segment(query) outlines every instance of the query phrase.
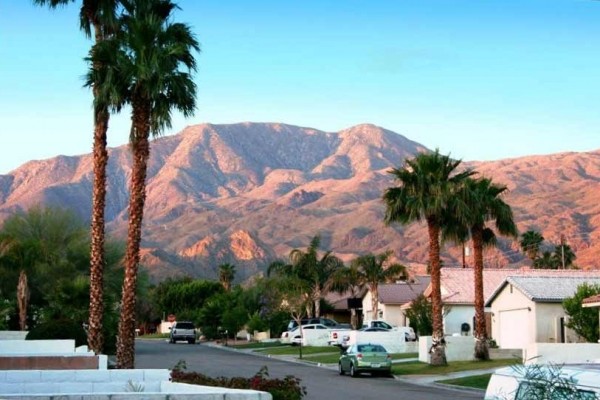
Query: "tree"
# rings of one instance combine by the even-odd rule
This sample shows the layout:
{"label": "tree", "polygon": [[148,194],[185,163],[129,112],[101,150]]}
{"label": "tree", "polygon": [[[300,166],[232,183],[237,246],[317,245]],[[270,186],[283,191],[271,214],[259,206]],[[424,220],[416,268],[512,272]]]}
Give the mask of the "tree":
{"label": "tree", "polygon": [[[340,293],[349,293],[349,297],[355,299],[363,290],[366,284],[363,273],[356,263],[352,263],[349,267],[339,269],[334,278],[336,282],[336,286],[334,290]],[[359,323],[356,308],[350,308],[351,314],[351,325],[353,329],[358,329],[358,325]]]}
{"label": "tree", "polygon": [[230,291],[233,280],[235,276],[236,268],[234,265],[226,263],[219,266],[219,280],[225,291]]}
{"label": "tree", "polygon": [[[102,333],[103,327],[102,323],[104,312],[104,269],[106,265],[105,254],[105,225],[106,167],[108,163],[107,140],[107,133],[110,114],[108,104],[100,100],[99,92],[101,88],[99,82],[91,82],[94,96],[93,168],[94,173],[93,184],[91,231],[90,270],[89,316],[88,327],[88,345],[97,355],[102,351],[104,339]],[[116,21],[116,11],[119,0],[82,0],[80,12],[80,28],[89,38],[93,26],[95,43],[99,43],[112,35],[117,28]],[[35,4],[55,8],[76,1],[74,0],[34,0]],[[97,61],[92,64],[92,69],[98,69],[102,66]]]}
{"label": "tree", "polygon": [[389,282],[400,278],[407,279],[407,274],[406,267],[397,263],[387,264],[393,253],[391,251],[387,251],[378,255],[370,254],[357,257],[352,263],[357,268],[359,276],[358,279],[362,286],[366,286],[371,292],[371,309],[373,314],[372,319],[378,320],[378,308],[379,298],[378,293],[379,283]]}
{"label": "tree", "polygon": [[572,251],[571,247],[567,244],[563,243],[556,246],[554,252],[552,256],[558,268],[567,268],[572,267],[576,257],[575,253]]}
{"label": "tree", "polygon": [[595,295],[600,294],[600,285],[594,285],[585,283],[579,287],[573,297],[568,298],[563,301],[563,307],[569,319],[566,326],[574,330],[578,335],[582,337],[587,341],[593,343],[597,343],[599,338],[599,317],[597,309],[593,308],[583,308],[582,303],[584,299]]}
{"label": "tree", "polygon": [[519,243],[522,250],[532,262],[533,266],[536,258],[537,258],[540,251],[541,244],[543,243],[544,239],[541,233],[533,230],[528,230],[522,234],[521,239]]}
{"label": "tree", "polygon": [[559,265],[553,253],[549,251],[544,251],[541,256],[537,256],[533,261],[533,267],[537,269],[557,269]]}
{"label": "tree", "polygon": [[318,250],[321,240],[319,235],[315,235],[312,239],[306,251],[299,249],[295,249],[291,251],[289,256],[290,265],[280,261],[270,264],[268,272],[269,274],[274,271],[281,276],[298,279],[305,283],[306,291],[301,295],[312,302],[303,301],[307,308],[307,316],[320,317],[320,304],[322,299],[334,288],[336,272],[343,267],[343,262],[330,251],[327,251],[319,258]]}
{"label": "tree", "polygon": [[[472,241],[474,257],[474,286],[475,296],[474,300],[475,314],[475,322],[474,333],[475,341],[474,358],[480,360],[489,360],[489,353],[484,308],[483,263],[483,250],[485,245],[492,246],[497,243],[495,232],[486,226],[487,222],[493,221],[495,229],[501,235],[516,237],[517,231],[511,208],[501,197],[507,190],[506,186],[494,184],[491,179],[487,178],[474,179],[470,178],[464,181],[461,197],[466,207],[466,227],[469,231]],[[453,210],[452,216],[462,214]]]}
{"label": "tree", "polygon": [[452,159],[448,156],[441,155],[438,150],[432,153],[423,153],[405,161],[401,168],[395,168],[390,171],[400,186],[387,188],[383,196],[386,207],[384,222],[389,225],[394,222],[405,224],[426,220],[429,239],[429,262],[431,269],[433,324],[431,365],[446,365],[445,346],[443,328],[442,304],[440,282],[440,235],[444,220],[449,210],[454,208],[451,204],[458,200],[457,192],[462,182],[474,173],[469,170],[457,172],[460,161]]}
{"label": "tree", "polygon": [[29,299],[29,290],[27,280],[27,275],[24,270],[21,270],[18,283],[17,290],[17,302],[19,310],[19,322],[20,330],[23,331],[27,330],[27,311]]}
{"label": "tree", "polygon": [[171,113],[174,108],[182,112],[185,117],[192,116],[196,105],[196,86],[190,74],[196,70],[196,61],[193,53],[199,51],[199,44],[187,24],[171,22],[171,16],[177,6],[169,0],[122,0],[124,12],[119,21],[120,30],[113,36],[95,45],[90,57],[92,65],[99,65],[98,69],[92,68],[88,74],[88,82],[96,82],[101,89],[99,102],[119,111],[126,103],[131,105],[130,147],[133,158],[130,187],[129,216],[125,262],[125,277],[123,283],[117,354],[117,368],[134,368],[134,348],[137,271],[140,258],[140,246],[146,183],[147,165],[150,154],[150,135],[157,136],[171,126]]}

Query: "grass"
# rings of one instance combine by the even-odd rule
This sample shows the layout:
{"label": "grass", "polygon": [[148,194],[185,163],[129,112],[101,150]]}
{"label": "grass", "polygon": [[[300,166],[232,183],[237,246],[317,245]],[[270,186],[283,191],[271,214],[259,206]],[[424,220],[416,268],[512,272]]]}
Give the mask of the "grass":
{"label": "grass", "polygon": [[[265,354],[278,355],[299,355],[299,346],[284,346],[286,347],[271,348],[258,351]],[[332,346],[307,346],[302,348],[302,354],[304,355],[322,353],[333,353],[339,356],[339,348]]]}
{"label": "grass", "polygon": [[227,344],[231,347],[239,349],[262,349],[280,347],[290,347],[286,345],[285,345],[278,341],[272,342],[256,342],[240,344],[234,344],[232,340],[231,342]]}
{"label": "grass", "polygon": [[515,364],[520,362],[514,359],[500,359],[502,360],[479,361],[454,361],[445,366],[432,366],[427,363],[417,362],[407,362],[399,364],[394,364],[392,367],[392,373],[396,375],[413,375],[417,374],[422,375],[437,375],[469,370],[496,368]]}
{"label": "grass", "polygon": [[[338,362],[340,355],[338,351],[334,354],[321,354],[313,356],[309,355],[305,357],[303,355],[303,359],[313,362],[325,364],[334,364]],[[391,355],[393,360],[405,359],[408,358],[418,358],[418,353],[396,353]]]}
{"label": "grass", "polygon": [[473,388],[486,390],[488,384],[492,374],[488,374],[484,374],[471,376],[460,378],[444,380],[437,381],[438,383],[442,383],[452,385]]}

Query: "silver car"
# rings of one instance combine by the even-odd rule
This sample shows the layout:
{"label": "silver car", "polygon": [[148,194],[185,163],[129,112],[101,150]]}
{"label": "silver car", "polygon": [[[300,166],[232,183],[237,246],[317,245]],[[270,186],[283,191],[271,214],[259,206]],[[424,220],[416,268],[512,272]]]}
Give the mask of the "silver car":
{"label": "silver car", "polygon": [[186,341],[190,344],[194,344],[196,341],[196,331],[195,327],[193,323],[188,321],[183,321],[179,322],[175,322],[170,331],[169,343],[174,343],[177,341]]}

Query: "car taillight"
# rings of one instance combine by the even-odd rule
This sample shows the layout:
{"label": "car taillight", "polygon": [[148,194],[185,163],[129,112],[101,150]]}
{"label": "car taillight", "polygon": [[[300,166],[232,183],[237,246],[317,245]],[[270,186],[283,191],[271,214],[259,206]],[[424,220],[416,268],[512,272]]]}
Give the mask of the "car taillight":
{"label": "car taillight", "polygon": [[392,359],[390,358],[392,358],[390,354],[387,354],[386,358],[390,360]]}
{"label": "car taillight", "polygon": [[335,333],[334,331],[333,335],[333,339],[337,339],[338,336],[336,331]]}
{"label": "car taillight", "polygon": [[362,359],[363,355],[360,353],[359,353],[356,355],[357,359]]}

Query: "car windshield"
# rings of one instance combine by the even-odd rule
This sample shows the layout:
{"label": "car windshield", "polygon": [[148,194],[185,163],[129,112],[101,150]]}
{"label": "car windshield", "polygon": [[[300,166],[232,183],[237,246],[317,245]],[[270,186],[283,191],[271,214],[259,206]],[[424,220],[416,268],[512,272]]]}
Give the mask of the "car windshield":
{"label": "car windshield", "polygon": [[195,329],[193,323],[187,322],[178,322],[175,327],[177,328],[175,329]]}

